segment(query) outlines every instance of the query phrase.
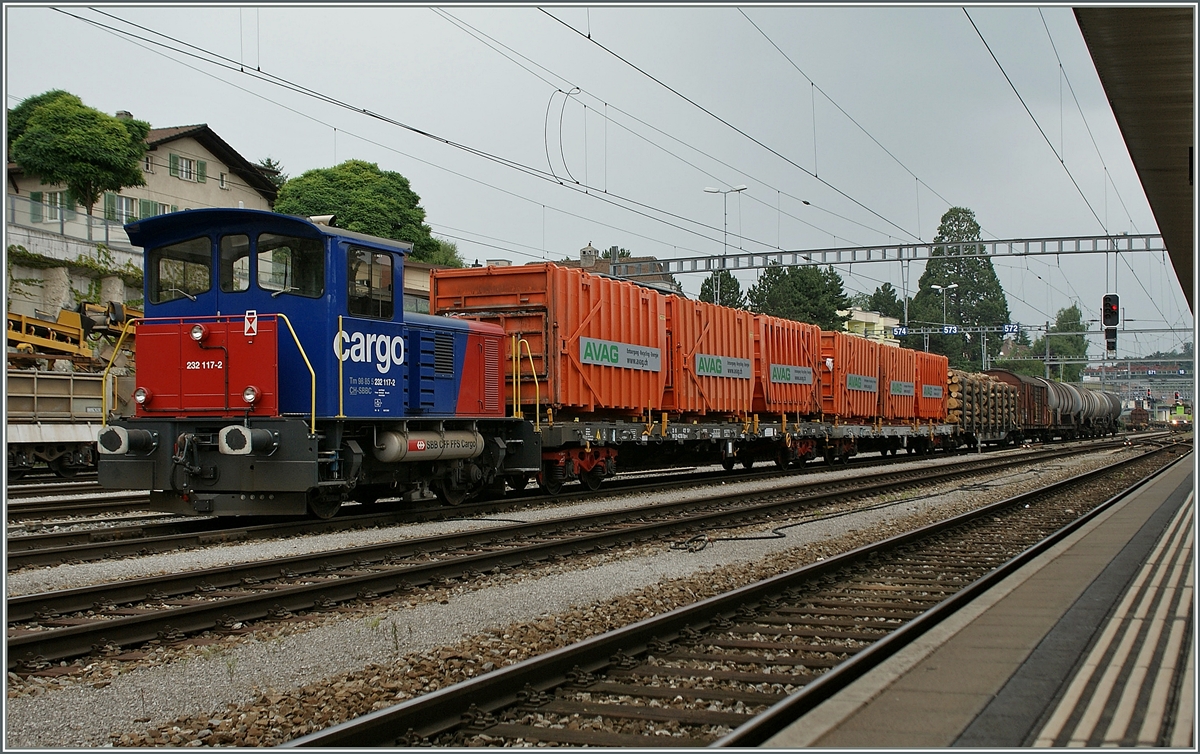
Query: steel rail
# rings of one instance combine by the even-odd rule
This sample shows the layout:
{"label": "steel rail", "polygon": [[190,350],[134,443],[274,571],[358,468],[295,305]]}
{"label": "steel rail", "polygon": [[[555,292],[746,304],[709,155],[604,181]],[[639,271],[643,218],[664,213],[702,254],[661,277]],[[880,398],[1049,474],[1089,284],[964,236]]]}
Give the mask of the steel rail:
{"label": "steel rail", "polygon": [[[202,546],[218,542],[247,541],[311,533],[326,533],[343,530],[490,514],[522,509],[551,502],[591,497],[598,493],[580,490],[555,496],[538,496],[498,499],[458,506],[392,510],[355,515],[346,511],[332,519],[272,519],[268,516],[225,518],[207,518],[165,523],[144,523],[123,527],[110,527],[12,537],[8,539],[6,570],[10,571],[32,565],[47,565],[168,552],[181,548]],[[687,484],[704,484],[718,479],[727,482],[770,479],[793,475],[788,472],[732,474],[722,471],[674,476],[667,483],[660,478],[650,483],[642,479],[615,480],[605,488],[611,492],[635,493],[641,491],[651,492]],[[873,458],[853,463],[857,469],[888,465],[890,461]],[[800,486],[809,486],[822,483],[813,481]],[[1033,453],[1052,452],[1042,448]],[[1106,447],[1107,443],[1088,447]],[[1063,448],[1057,448],[1053,453],[1063,452]]]}
{"label": "steel rail", "polygon": [[[1072,477],[1038,490],[1014,497],[758,582],[583,641],[362,716],[354,720],[284,743],[289,747],[347,747],[416,745],[463,725],[465,712],[474,707],[477,713],[493,714],[532,694],[545,693],[568,682],[572,674],[595,673],[613,666],[619,657],[639,656],[656,642],[670,642],[705,630],[716,621],[736,616],[739,606],[755,605],[794,586],[834,572],[889,549],[900,547],[1019,505],[1028,500],[1073,487],[1165,450],[1157,449],[1131,460]],[[761,736],[731,745],[753,745]],[[643,745],[670,744],[647,738]],[[693,738],[675,745],[698,745]],[[948,607],[937,614],[943,617],[952,610]],[[782,708],[790,699],[770,709]]]}
{"label": "steel rail", "polygon": [[[810,506],[843,496],[872,494],[908,485],[934,483],[945,479],[1027,463],[1029,457],[990,460],[972,469],[960,466],[910,470],[913,477],[897,481],[895,471],[872,475],[873,482],[848,489],[781,499],[787,490],[772,490],[752,495],[775,498],[761,504],[694,514],[698,502],[713,507],[744,500],[748,495],[726,495],[546,521],[497,527],[210,569],[10,598],[6,605],[9,624],[68,613],[76,613],[155,598],[168,601],[189,594],[203,594],[280,577],[299,578],[338,568],[369,567],[383,570],[248,594],[220,594],[224,599],[108,619],[93,619],[79,625],[20,633],[8,638],[8,668],[30,659],[59,660],[88,653],[94,646],[139,644],[156,638],[204,631],[231,624],[332,606],[336,603],[375,597],[442,580],[471,579],[479,572],[571,556],[690,529],[722,524],[754,514],[772,513],[798,505]],[[600,527],[652,515],[684,516],[613,529],[588,531],[573,536],[418,564],[390,565],[385,562],[428,552],[433,546],[441,550],[479,545],[479,541],[504,539],[524,543],[537,536],[553,536],[562,528]]]}
{"label": "steel rail", "polygon": [[1115,504],[1186,459],[1185,455],[1144,477],[1009,561],[966,587],[915,620],[872,645],[838,667],[809,684],[804,688],[714,743],[714,747],[759,746],[808,711],[814,708],[892,656],[1029,562],[1054,546]]}

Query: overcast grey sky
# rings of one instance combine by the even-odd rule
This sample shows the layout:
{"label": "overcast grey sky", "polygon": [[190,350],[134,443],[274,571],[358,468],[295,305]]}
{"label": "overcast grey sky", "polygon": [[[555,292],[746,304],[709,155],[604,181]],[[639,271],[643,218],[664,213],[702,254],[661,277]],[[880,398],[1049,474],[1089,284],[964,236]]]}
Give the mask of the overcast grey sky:
{"label": "overcast grey sky", "polygon": [[[51,88],[66,89],[106,113],[126,110],[158,127],[205,123],[252,162],[271,156],[291,175],[355,158],[408,176],[436,235],[456,241],[463,259],[560,260],[589,243],[664,258],[722,253],[722,198],[702,189],[747,184],[744,194],[728,196],[729,250],[806,249],[933,239],[942,212],[955,204],[973,209],[987,239],[1158,232],[1070,7],[1061,7],[619,7],[120,7],[5,8],[5,86],[8,107]],[[1168,260],[1158,254],[996,260],[1014,320],[1039,325],[1076,300],[1093,320],[1106,290],[1120,293],[1131,327],[1192,327],[1192,318]],[[902,287],[898,263],[839,267],[849,291],[871,291],[885,280]],[[1192,336],[1122,336],[1121,356],[1168,350]],[[437,140],[363,113],[363,109],[433,135]],[[680,278],[693,296],[702,282],[699,275]],[[340,107],[295,90],[310,90],[350,106]],[[1005,71],[1036,119],[1030,117],[1005,78]],[[908,286],[915,288],[921,269],[914,265]],[[993,61],[971,18],[1000,62]],[[740,273],[744,289],[754,273]]]}

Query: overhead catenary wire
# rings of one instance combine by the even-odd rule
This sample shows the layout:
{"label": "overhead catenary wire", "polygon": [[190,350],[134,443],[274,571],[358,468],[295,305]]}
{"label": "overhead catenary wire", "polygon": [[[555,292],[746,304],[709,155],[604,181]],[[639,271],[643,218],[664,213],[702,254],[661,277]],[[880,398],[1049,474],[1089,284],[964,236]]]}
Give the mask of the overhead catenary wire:
{"label": "overhead catenary wire", "polygon": [[1115,183],[1109,175],[1107,165],[1072,85],[1063,65],[1042,10],[1039,7],[1038,11],[1063,77],[1073,98],[1082,121],[1104,169],[1106,181],[1112,185],[1135,233],[1140,233]]}
{"label": "overhead catenary wire", "polygon": [[1089,201],[1071,172],[1055,148],[1038,121],[1029,108],[1024,99],[1000,62],[968,11],[964,6],[963,10],[969,21],[992,58],[1029,116],[1033,121],[1039,132],[1057,158],[1081,197],[1103,230],[1107,235],[1108,231],[1105,223],[1096,212]]}
{"label": "overhead catenary wire", "polygon": [[588,37],[581,32],[543,8],[539,8],[540,11],[577,34],[586,38],[590,42],[698,109],[816,180],[844,198],[910,237],[917,238],[913,233],[892,221],[831,183],[819,177],[813,172],[728,121],[702,105],[685,95],[596,40]]}
{"label": "overhead catenary wire", "polygon": [[[60,13],[119,35],[143,41],[259,80],[395,126],[539,179],[570,189],[611,205],[699,237],[715,242],[715,238],[663,218],[670,218],[691,224],[716,233],[720,228],[611,192],[601,192],[589,186],[563,181],[545,171],[437,135],[361,107],[355,106],[266,72],[248,70],[237,62],[161,33],[105,13],[109,17],[217,58],[215,60],[119,29],[63,10],[55,8]],[[368,143],[384,146],[362,137]],[[665,217],[657,217],[652,212],[659,213]]]}
{"label": "overhead catenary wire", "polygon": [[[784,58],[802,76],[810,82],[812,90],[818,91],[852,123],[878,146],[914,179],[919,185],[923,185],[949,207],[954,205],[915,173],[897,157],[823,89],[803,70],[779,46],[742,8],[737,8],[741,14]],[[920,238],[919,217],[919,196],[918,198],[918,233],[916,237]]]}
{"label": "overhead catenary wire", "polygon": [[[655,126],[584,88],[526,56],[463,20],[441,9],[433,9],[437,14],[534,77],[561,92],[566,88],[591,97],[603,105],[606,111],[610,108],[624,116],[670,140],[697,153],[710,160],[737,173],[744,178],[762,185],[803,204],[808,205],[882,236],[891,237],[888,233],[842,215],[822,208],[781,189],[760,178],[732,165],[688,142]],[[594,109],[605,121],[606,125],[610,123],[651,146],[667,154],[712,179],[724,183],[728,181],[605,114]],[[761,244],[765,247],[783,250],[778,243],[774,245],[737,234],[730,234],[737,238]],[[556,83],[534,70],[533,67],[561,81]],[[831,232],[802,220],[807,225],[824,233]]]}

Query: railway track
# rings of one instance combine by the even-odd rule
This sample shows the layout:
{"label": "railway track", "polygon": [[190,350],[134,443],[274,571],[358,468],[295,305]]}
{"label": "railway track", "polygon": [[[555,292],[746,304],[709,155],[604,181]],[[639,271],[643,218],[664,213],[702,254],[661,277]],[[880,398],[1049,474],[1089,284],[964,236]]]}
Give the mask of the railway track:
{"label": "railway track", "polygon": [[1115,496],[1082,493],[1080,488],[1165,451],[1157,448],[1144,456],[1088,473],[610,632],[291,741],[293,747],[580,745],[609,747],[752,746],[761,744],[790,721],[858,677],[1128,492]]}
{"label": "railway track", "polygon": [[[222,542],[231,542],[320,533],[486,515],[595,496],[583,489],[554,496],[515,496],[452,507],[441,506],[412,508],[405,504],[380,503],[374,506],[346,506],[337,517],[327,520],[302,520],[266,517],[200,518],[156,523],[152,520],[124,526],[107,526],[9,537],[6,569],[10,571],[33,565],[48,565],[152,554]],[[706,485],[718,480],[728,482],[769,479],[796,474],[794,470],[772,473],[691,472],[651,477],[641,473],[612,481],[604,490],[629,494],[685,485]],[[854,468],[866,469],[893,463],[881,457],[852,461]],[[1072,446],[1054,446],[1052,453],[1081,452]],[[1092,450],[1113,445],[1091,443],[1080,447]]]}
{"label": "railway track", "polygon": [[[641,541],[677,537],[731,524],[744,525],[843,499],[879,494],[900,488],[931,484],[1030,463],[1031,453],[1005,458],[973,458],[957,464],[884,472],[866,478],[814,485],[799,483],[793,489],[724,495],[470,531],[236,565],[11,598],[7,601],[9,668],[35,669],[47,662],[88,654],[94,647],[127,646],[155,639],[170,641],[207,630],[226,630],[248,621],[283,618],[300,611],[331,609],[340,603],[373,599],[426,585],[439,585],[477,578],[484,570],[503,570],[571,557]],[[1035,455],[1037,462],[1085,450],[1058,449]]]}
{"label": "railway track", "polygon": [[149,498],[144,492],[126,492],[97,489],[97,492],[85,493],[89,496],[65,499],[26,501],[8,499],[6,506],[7,521],[22,521],[57,517],[88,516],[106,513],[149,510]]}

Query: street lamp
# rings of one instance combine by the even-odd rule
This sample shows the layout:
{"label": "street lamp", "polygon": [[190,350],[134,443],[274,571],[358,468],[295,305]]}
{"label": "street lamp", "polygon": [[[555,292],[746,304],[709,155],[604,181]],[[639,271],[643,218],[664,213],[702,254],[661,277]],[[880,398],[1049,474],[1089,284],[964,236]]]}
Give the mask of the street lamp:
{"label": "street lamp", "polygon": [[[724,233],[722,263],[719,270],[724,270],[724,258],[727,252],[727,197],[729,193],[737,193],[745,190],[749,187],[745,185],[741,185],[723,190],[712,187],[705,187],[704,191],[708,193],[717,193],[723,195]],[[715,275],[714,303],[720,305],[720,286],[721,276]]]}
{"label": "street lamp", "polygon": [[943,294],[943,324],[947,324],[946,305],[946,295],[947,291],[959,287],[956,282],[944,287],[933,283],[930,287],[936,290],[940,290]]}

